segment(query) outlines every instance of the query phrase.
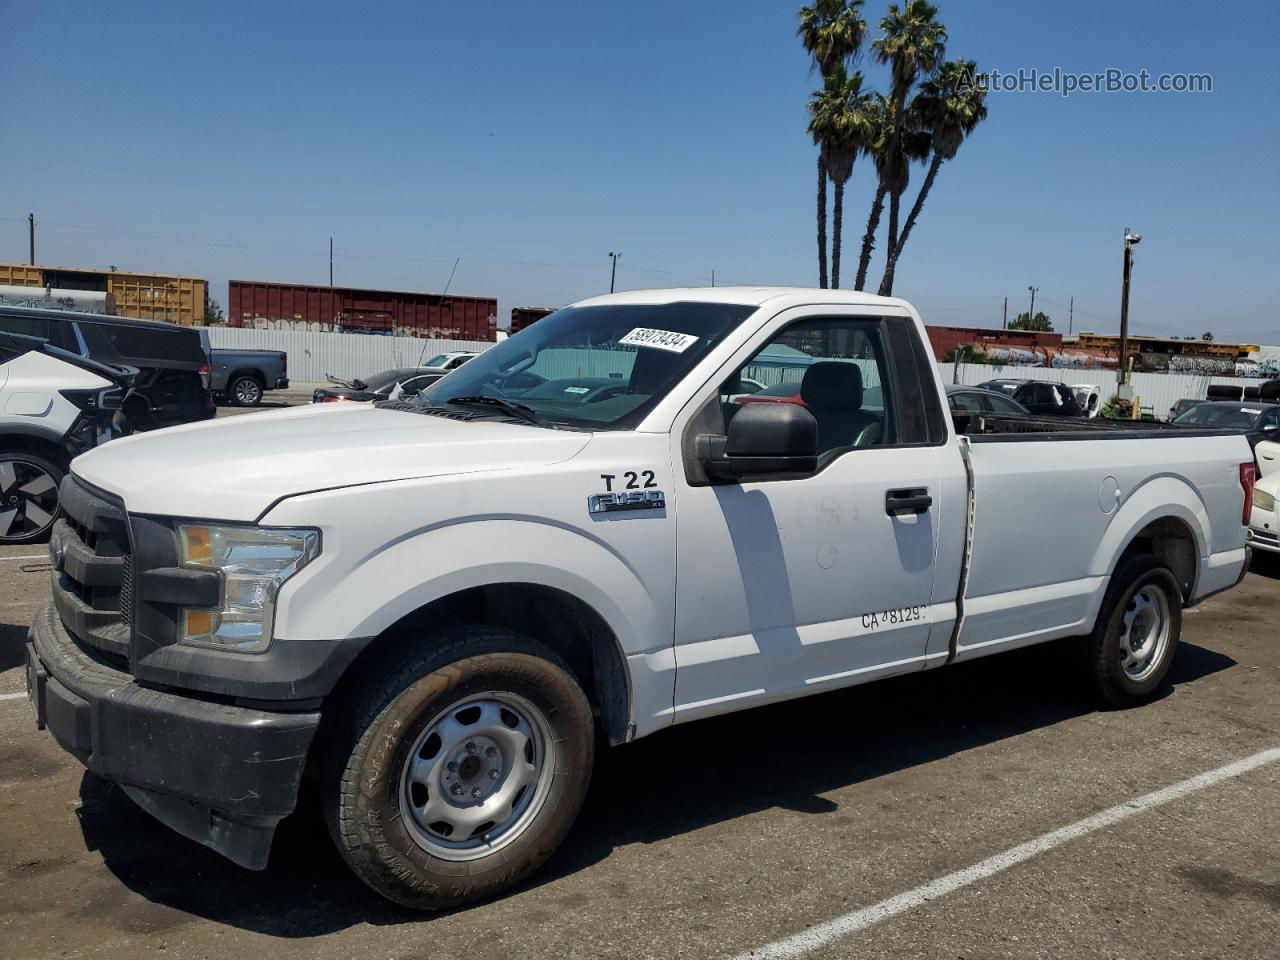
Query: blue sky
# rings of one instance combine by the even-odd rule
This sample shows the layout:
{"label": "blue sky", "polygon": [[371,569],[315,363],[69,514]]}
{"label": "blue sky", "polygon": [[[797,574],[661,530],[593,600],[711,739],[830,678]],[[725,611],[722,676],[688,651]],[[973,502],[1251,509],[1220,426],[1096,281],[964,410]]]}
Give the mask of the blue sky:
{"label": "blue sky", "polygon": [[[328,236],[335,236],[337,284],[439,292],[460,257],[452,292],[499,297],[501,320],[517,305],[561,304],[608,290],[610,250],[620,250],[619,288],[730,282],[816,285],[813,148],[804,132],[806,96],[817,82],[794,35],[796,2],[496,3],[161,3],[0,0],[0,86],[5,92],[5,147],[0,158],[0,261],[26,260],[26,213],[36,212],[41,263],[206,275],[225,304],[227,278],[326,283]],[[1031,283],[1058,329],[1066,330],[1068,298],[1076,298],[1075,331],[1117,329],[1122,228],[1140,230],[1130,316],[1136,333],[1197,334],[1280,344],[1276,289],[1280,195],[1280,109],[1271,87],[1279,14],[1274,3],[1082,2],[1071,4],[941,1],[950,56],[977,59],[980,68],[1210,72],[1212,94],[991,94],[989,119],[942,171],[899,266],[896,289],[935,323],[999,325],[1002,299],[1023,311]],[[845,264],[855,263],[873,187],[870,163],[859,162],[847,192]],[[871,84],[886,86],[885,72],[867,57],[862,65]],[[864,12],[875,28],[886,4],[869,0]]]}

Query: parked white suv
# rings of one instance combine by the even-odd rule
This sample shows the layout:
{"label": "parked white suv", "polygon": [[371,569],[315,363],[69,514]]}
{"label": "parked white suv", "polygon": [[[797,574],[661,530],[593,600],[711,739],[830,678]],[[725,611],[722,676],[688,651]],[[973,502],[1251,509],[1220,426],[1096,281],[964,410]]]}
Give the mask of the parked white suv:
{"label": "parked white suv", "polygon": [[[1249,443],[1237,432],[1071,418],[1039,419],[979,414],[957,435],[921,320],[906,302],[846,291],[716,287],[612,294],[558,311],[467,362],[407,402],[320,404],[126,438],[77,460],[66,486],[68,521],[53,531],[54,601],[35,617],[26,656],[35,716],[65,747],[174,829],[251,868],[264,868],[278,821],[294,809],[305,771],[314,773],[333,839],[353,871],[385,897],[414,908],[438,908],[492,895],[531,874],[567,835],[587,791],[596,745],[624,743],[680,723],[1072,636],[1102,699],[1129,706],[1158,695],[1178,646],[1183,608],[1238,583],[1248,565],[1244,510],[1255,472]],[[88,610],[78,597],[86,576],[108,597]],[[766,388],[743,398],[744,377]]]}
{"label": "parked white suv", "polygon": [[106,367],[48,346],[43,340],[0,332],[0,545],[35,541],[49,532],[59,511],[59,486],[73,457],[112,436],[114,412],[120,409],[129,372]]}

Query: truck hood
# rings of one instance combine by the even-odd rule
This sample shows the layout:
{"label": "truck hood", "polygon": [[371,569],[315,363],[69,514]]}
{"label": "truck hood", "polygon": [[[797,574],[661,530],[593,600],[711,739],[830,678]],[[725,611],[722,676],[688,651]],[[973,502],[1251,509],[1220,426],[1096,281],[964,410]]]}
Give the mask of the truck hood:
{"label": "truck hood", "polygon": [[72,471],[90,484],[122,498],[130,512],[253,522],[281,498],[319,490],[434,476],[551,465],[574,457],[589,441],[591,435],[493,420],[458,420],[357,404],[310,406],[235,416],[156,431],[113,441],[74,460]]}

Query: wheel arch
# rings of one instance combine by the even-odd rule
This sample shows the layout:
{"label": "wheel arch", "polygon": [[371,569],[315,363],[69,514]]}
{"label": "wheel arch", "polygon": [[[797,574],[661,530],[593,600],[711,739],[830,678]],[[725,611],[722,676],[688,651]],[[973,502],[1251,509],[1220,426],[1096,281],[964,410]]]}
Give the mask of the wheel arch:
{"label": "wheel arch", "polygon": [[516,581],[487,583],[463,588],[438,597],[406,613],[381,631],[363,650],[343,674],[332,694],[340,697],[416,649],[423,635],[447,625],[482,625],[502,627],[522,634],[547,646],[563,660],[582,687],[610,743],[622,743],[629,739],[632,726],[632,694],[629,673],[616,632],[595,608],[570,592],[541,583]]}
{"label": "wheel arch", "polygon": [[65,471],[69,468],[71,457],[61,440],[53,431],[34,426],[20,425],[6,425],[0,432],[0,452],[23,452],[42,457]]}
{"label": "wheel arch", "polygon": [[1193,597],[1204,560],[1208,555],[1210,521],[1203,502],[1191,486],[1179,478],[1165,476],[1155,478],[1133,492],[1119,509],[1100,542],[1091,567],[1098,574],[1110,577],[1124,559],[1136,553],[1151,553],[1172,569],[1187,603]]}

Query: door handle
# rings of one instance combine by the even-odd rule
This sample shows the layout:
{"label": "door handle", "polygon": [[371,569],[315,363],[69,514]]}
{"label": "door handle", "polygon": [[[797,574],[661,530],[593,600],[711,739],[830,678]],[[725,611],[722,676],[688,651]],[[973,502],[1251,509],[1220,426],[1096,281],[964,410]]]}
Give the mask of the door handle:
{"label": "door handle", "polygon": [[919,514],[929,511],[933,501],[926,488],[909,488],[887,491],[885,503],[887,516],[895,516],[909,514]]}

